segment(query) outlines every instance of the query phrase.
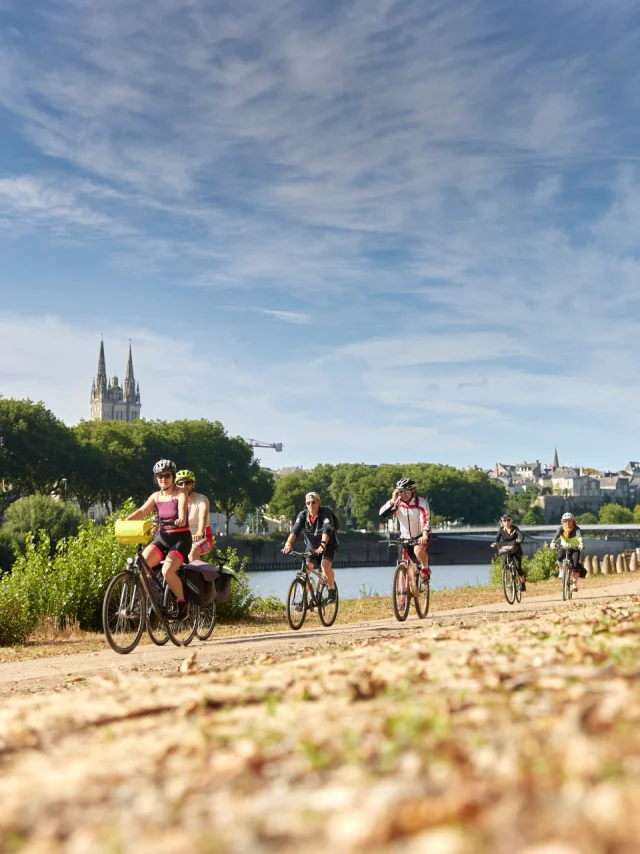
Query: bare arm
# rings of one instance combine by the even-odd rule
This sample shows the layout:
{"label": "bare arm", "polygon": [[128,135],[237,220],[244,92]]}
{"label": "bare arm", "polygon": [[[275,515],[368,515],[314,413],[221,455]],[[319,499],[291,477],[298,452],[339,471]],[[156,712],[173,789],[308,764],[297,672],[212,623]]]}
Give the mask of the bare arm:
{"label": "bare arm", "polygon": [[175,524],[177,528],[186,527],[188,518],[188,497],[185,489],[179,488],[177,497],[178,503],[178,517],[176,520]]}
{"label": "bare arm", "polygon": [[127,520],[131,521],[140,520],[149,514],[156,506],[157,501],[156,500],[157,493],[153,493],[141,507],[136,510],[127,517]]}
{"label": "bare arm", "polygon": [[196,537],[199,541],[204,538],[208,520],[209,518],[209,500],[205,497],[203,501],[200,504],[198,510],[198,529]]}

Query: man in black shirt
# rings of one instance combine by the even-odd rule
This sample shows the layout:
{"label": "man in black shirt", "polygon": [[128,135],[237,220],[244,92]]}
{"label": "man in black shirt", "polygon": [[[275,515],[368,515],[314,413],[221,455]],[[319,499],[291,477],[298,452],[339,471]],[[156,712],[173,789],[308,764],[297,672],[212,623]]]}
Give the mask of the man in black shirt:
{"label": "man in black shirt", "polygon": [[327,582],[328,590],[328,601],[332,602],[336,600],[335,583],[335,577],[332,567],[332,563],[339,545],[337,538],[333,512],[328,508],[321,505],[320,496],[315,492],[309,492],[305,498],[306,509],[299,513],[282,550],[286,554],[291,551],[293,543],[298,535],[302,532],[308,549],[316,552],[308,564],[309,568],[320,565]]}

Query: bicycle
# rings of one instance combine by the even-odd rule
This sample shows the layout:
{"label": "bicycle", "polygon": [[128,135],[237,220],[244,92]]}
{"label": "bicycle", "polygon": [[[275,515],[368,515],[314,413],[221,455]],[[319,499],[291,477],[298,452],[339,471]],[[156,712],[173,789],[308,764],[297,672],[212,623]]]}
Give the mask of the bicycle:
{"label": "bicycle", "polygon": [[[135,558],[127,558],[128,568],[115,576],[109,583],[105,592],[102,610],[103,626],[106,638],[112,649],[119,654],[128,654],[138,645],[146,626],[153,642],[163,646],[169,638],[177,646],[187,646],[196,634],[198,617],[197,607],[189,604],[187,615],[183,620],[177,620],[177,602],[169,586],[159,580],[158,572],[149,567],[142,554],[143,544],[138,543]],[[149,620],[150,610],[155,615]]]}
{"label": "bicycle", "polygon": [[[309,568],[306,563],[315,556],[314,552],[303,552],[289,551],[290,555],[301,559],[301,566],[289,588],[287,603],[287,619],[291,629],[296,630],[300,629],[304,623],[308,610],[317,609],[320,620],[325,627],[330,627],[334,623],[337,616],[339,601],[338,586],[335,584],[335,600],[330,602],[328,598],[328,586],[325,578],[321,571],[315,568]],[[316,584],[312,576],[316,578]]]}
{"label": "bicycle", "polygon": [[508,604],[512,605],[516,601],[521,603],[522,593],[522,585],[514,556],[517,547],[511,544],[499,547],[498,554],[507,557],[506,562],[503,562],[502,573],[502,582],[505,598]]}
{"label": "bicycle", "polygon": [[419,542],[418,538],[394,540],[387,545],[398,549],[398,561],[394,570],[392,590],[392,601],[394,613],[397,620],[402,622],[407,619],[413,597],[417,616],[421,619],[426,618],[429,609],[430,599],[430,578],[423,579],[416,565],[409,555],[407,547],[414,546]]}
{"label": "bicycle", "polygon": [[575,581],[573,577],[574,569],[571,559],[571,555],[576,549],[568,549],[565,549],[565,555],[560,564],[560,575],[562,582],[562,595],[564,601],[571,600],[574,591]]}

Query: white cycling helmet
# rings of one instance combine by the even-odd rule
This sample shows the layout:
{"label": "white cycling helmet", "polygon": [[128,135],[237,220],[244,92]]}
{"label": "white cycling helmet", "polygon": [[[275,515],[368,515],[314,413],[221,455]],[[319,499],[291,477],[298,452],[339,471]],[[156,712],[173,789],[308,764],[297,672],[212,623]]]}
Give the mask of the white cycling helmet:
{"label": "white cycling helmet", "polygon": [[170,460],[166,459],[163,459],[154,464],[153,469],[153,474],[156,475],[166,472],[172,472],[175,474],[177,470],[176,464]]}
{"label": "white cycling helmet", "polygon": [[567,512],[562,515],[561,520],[562,521],[567,521],[575,518],[573,514],[569,512]]}

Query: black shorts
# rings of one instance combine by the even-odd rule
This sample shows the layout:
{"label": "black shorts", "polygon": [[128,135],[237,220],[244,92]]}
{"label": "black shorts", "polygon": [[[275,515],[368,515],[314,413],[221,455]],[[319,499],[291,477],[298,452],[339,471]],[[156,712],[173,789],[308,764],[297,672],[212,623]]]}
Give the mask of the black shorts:
{"label": "black shorts", "polygon": [[192,546],[192,535],[190,531],[178,532],[168,532],[161,529],[156,534],[151,543],[160,553],[163,559],[173,552],[179,554],[182,559],[182,563],[188,563],[188,556]]}
{"label": "black shorts", "polygon": [[[339,547],[337,543],[333,543],[329,542],[322,554],[315,554],[309,559],[317,567],[319,567],[323,559],[333,562],[336,553]],[[310,545],[310,549],[314,547]]]}
{"label": "black shorts", "polygon": [[404,547],[404,549],[408,555],[415,565],[419,567],[421,565],[420,561],[415,554],[415,546],[406,544]]}

